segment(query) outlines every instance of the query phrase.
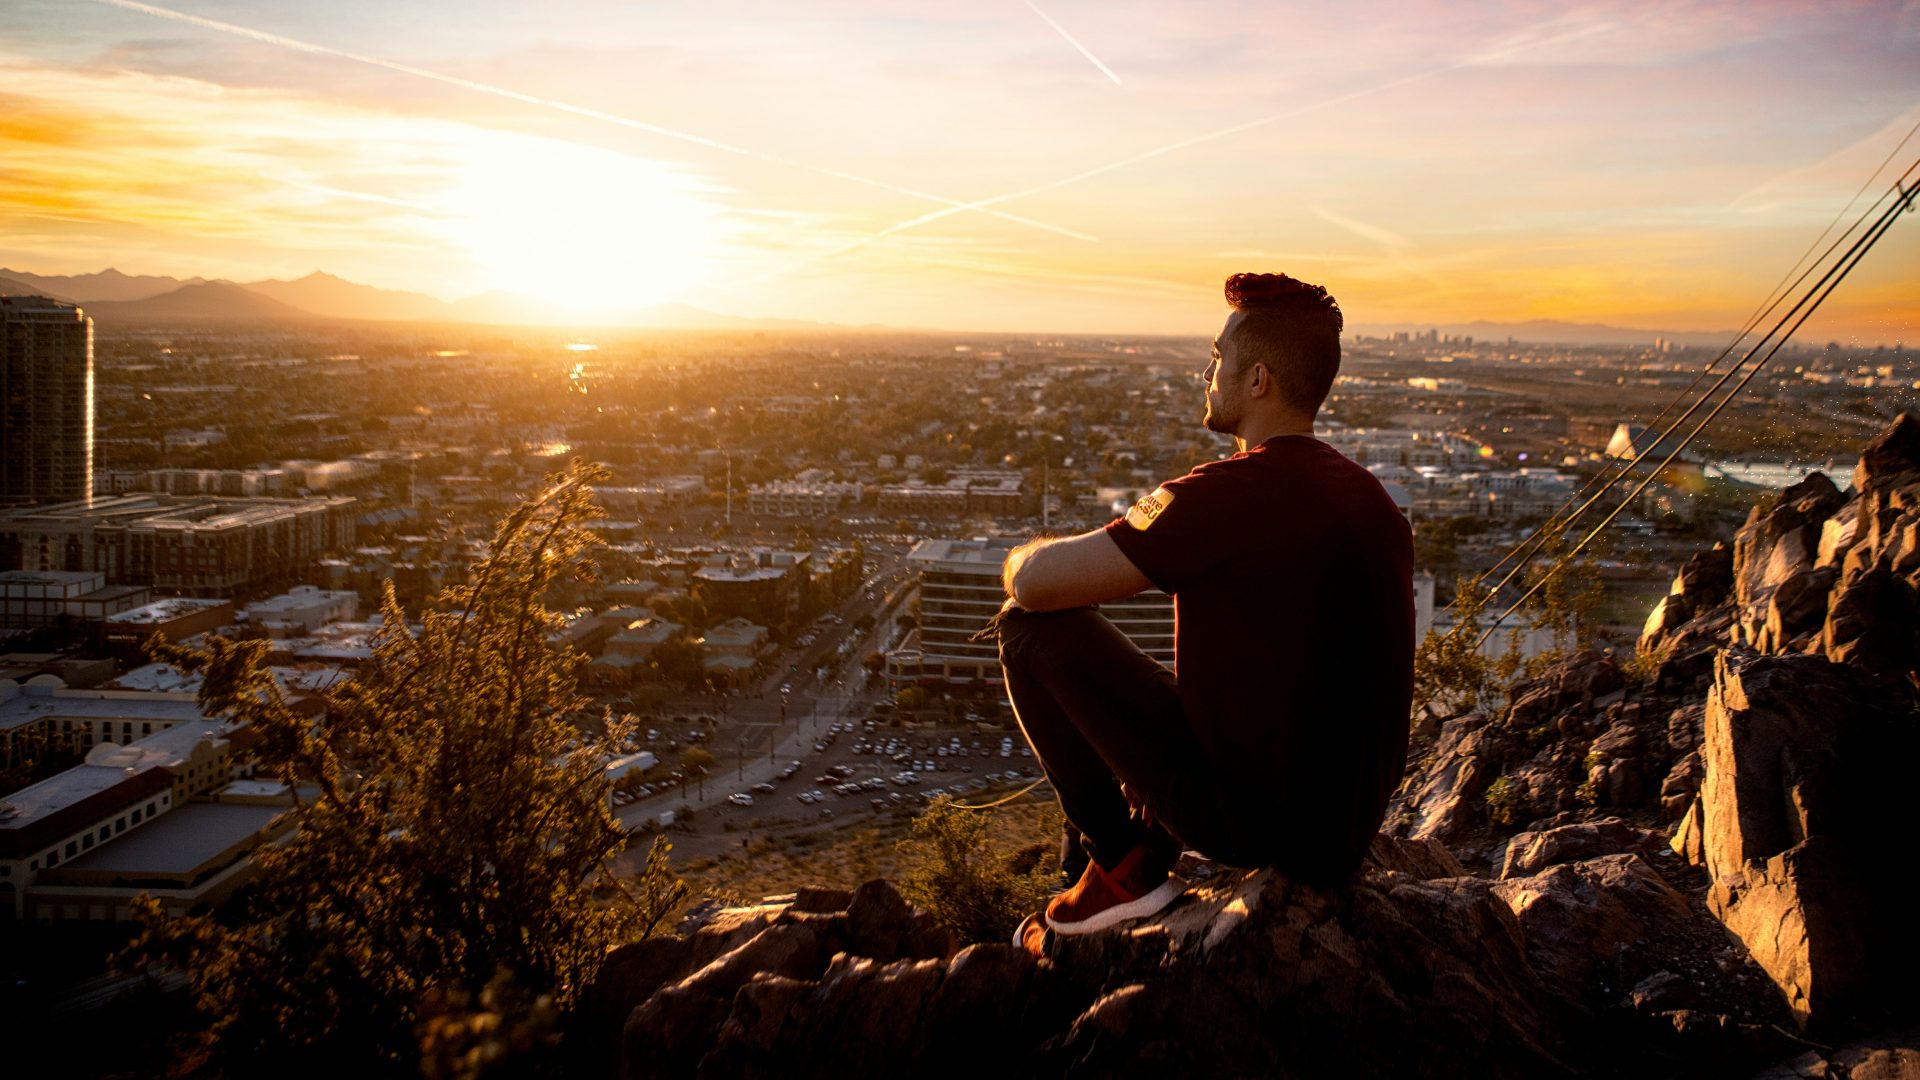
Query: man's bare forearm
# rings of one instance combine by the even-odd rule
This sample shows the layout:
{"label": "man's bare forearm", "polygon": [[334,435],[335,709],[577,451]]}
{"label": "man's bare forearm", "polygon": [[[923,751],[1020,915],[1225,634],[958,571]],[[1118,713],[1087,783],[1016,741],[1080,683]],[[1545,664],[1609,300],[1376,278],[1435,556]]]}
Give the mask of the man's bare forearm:
{"label": "man's bare forearm", "polygon": [[1038,537],[1017,546],[1009,552],[1003,563],[1002,581],[1003,587],[1009,601],[1016,600],[1015,580],[1016,576],[1027,560],[1036,551],[1054,539],[1050,537]]}

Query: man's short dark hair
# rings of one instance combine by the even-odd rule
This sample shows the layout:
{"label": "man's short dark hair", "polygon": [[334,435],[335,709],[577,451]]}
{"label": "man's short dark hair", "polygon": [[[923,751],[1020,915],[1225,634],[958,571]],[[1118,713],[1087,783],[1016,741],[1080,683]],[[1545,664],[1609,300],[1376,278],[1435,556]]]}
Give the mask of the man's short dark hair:
{"label": "man's short dark hair", "polygon": [[1337,375],[1341,358],[1340,336],[1344,323],[1340,307],[1324,287],[1308,284],[1281,274],[1242,273],[1231,276],[1225,283],[1225,296],[1231,307],[1243,315],[1233,335],[1241,368],[1256,362],[1265,364],[1276,380],[1283,401],[1301,411],[1318,412]]}

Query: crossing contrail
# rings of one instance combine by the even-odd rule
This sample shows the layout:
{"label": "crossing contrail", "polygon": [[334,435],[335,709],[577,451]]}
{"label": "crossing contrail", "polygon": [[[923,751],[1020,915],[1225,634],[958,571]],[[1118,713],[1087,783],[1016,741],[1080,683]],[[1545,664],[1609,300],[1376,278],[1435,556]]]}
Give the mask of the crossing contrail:
{"label": "crossing contrail", "polygon": [[1536,40],[1528,40],[1526,31],[1514,43],[1477,54],[1458,62],[1206,132],[1115,160],[1039,185],[961,205],[944,207],[898,223],[871,235],[772,272],[768,277],[776,277],[860,250],[883,239],[966,211],[976,211],[1060,189],[1153,159],[1303,115],[1327,109],[1531,49],[1586,36],[1611,28],[1609,23],[1593,23],[1576,29]]}
{"label": "crossing contrail", "polygon": [[1031,0],[1025,0],[1027,6],[1115,84],[1122,85],[1121,79],[1105,64],[1062,26]]}
{"label": "crossing contrail", "polygon": [[710,150],[797,169],[942,205],[954,212],[980,212],[1015,223],[1083,241],[1098,241],[1093,235],[994,209],[992,203],[969,203],[829,167],[820,166],[611,113],[362,54],[292,38],[132,0],[92,0],[100,4],[183,23],[294,51],[346,60],[487,95],[554,110],[704,147]]}

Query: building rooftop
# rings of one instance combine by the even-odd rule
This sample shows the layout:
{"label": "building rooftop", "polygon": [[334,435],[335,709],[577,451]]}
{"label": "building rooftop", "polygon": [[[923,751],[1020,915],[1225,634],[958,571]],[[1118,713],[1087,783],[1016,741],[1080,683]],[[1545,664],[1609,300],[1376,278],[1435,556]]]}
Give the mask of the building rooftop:
{"label": "building rooftop", "polygon": [[55,676],[38,676],[22,684],[0,679],[0,733],[46,719],[137,721],[148,720],[172,724],[203,720],[204,716],[194,695],[189,693],[155,693],[132,690],[95,690],[69,689]]}
{"label": "building rooftop", "polygon": [[315,508],[348,507],[356,501],[350,497],[282,498],[179,496],[151,493],[135,493],[28,508],[0,515],[0,520],[24,523],[52,524],[89,522],[95,526],[120,526],[155,531],[213,531],[257,525]]}
{"label": "building rooftop", "polygon": [[222,606],[230,606],[232,601],[225,599],[168,598],[109,616],[104,621],[115,627],[131,626],[156,625],[198,612],[216,609]]}
{"label": "building rooftop", "polygon": [[286,593],[249,604],[244,612],[250,620],[271,620],[293,613],[304,613],[315,605],[351,601],[357,606],[358,594],[350,590],[325,590],[312,586],[298,586]]}
{"label": "building rooftop", "polygon": [[967,539],[931,539],[920,541],[907,555],[908,561],[920,565],[923,569],[972,574],[998,576],[1007,554],[1022,541],[1012,537],[978,537]]}
{"label": "building rooftop", "polygon": [[281,806],[213,803],[182,804],[140,828],[134,829],[61,865],[61,870],[178,876],[188,876],[271,825],[287,809]]}

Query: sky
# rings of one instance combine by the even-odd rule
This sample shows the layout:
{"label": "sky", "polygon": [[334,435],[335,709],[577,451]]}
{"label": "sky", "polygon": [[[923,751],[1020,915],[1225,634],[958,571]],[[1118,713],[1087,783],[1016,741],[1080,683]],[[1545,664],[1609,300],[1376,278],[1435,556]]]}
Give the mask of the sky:
{"label": "sky", "polygon": [[[1220,283],[1234,271],[1283,272],[1330,288],[1355,328],[1546,318],[1688,332],[1738,328],[1871,177],[1848,222],[1920,155],[1920,3],[1547,3],[1518,0],[1315,3],[1101,0],[701,2],[442,0],[9,0],[0,32],[0,265],[43,274],[120,271],[249,281],[327,271],[357,282],[457,299],[496,289],[532,296],[570,317],[608,317],[666,302],[742,316],[989,331],[1210,335],[1225,315]],[[1904,218],[1800,334],[1861,344],[1920,341],[1920,217]]]}

